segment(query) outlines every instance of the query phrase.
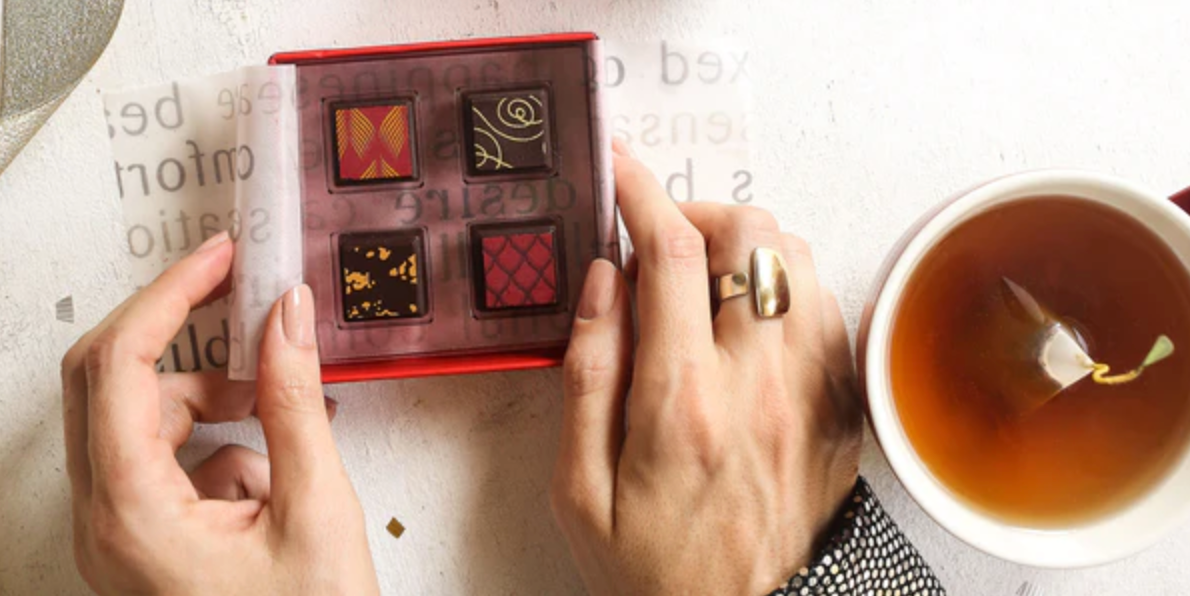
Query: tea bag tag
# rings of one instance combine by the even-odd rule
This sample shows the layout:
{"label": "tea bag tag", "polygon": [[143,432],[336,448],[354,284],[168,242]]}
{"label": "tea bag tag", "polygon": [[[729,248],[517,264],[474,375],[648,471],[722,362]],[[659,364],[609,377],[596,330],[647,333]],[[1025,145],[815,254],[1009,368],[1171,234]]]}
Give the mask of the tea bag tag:
{"label": "tea bag tag", "polygon": [[1015,316],[1017,320],[1030,322],[1039,327],[1041,344],[1037,352],[1038,364],[1045,375],[1055,385],[1049,398],[1092,373],[1091,360],[1074,332],[1043,306],[1024,288],[1007,278],[1002,278],[1005,305]]}
{"label": "tea bag tag", "polygon": [[1025,415],[1039,408],[1068,388],[1089,376],[1098,385],[1119,385],[1131,382],[1140,377],[1146,368],[1167,358],[1174,353],[1173,341],[1165,335],[1160,335],[1139,367],[1121,374],[1110,374],[1111,366],[1096,361],[1088,354],[1083,342],[1073,328],[1042,305],[1024,288],[1007,278],[1002,278],[999,297],[983,327],[984,350],[977,354],[977,358],[996,364],[995,370],[1009,373],[1005,375],[983,375],[982,380],[995,390],[1009,410],[1019,415]]}
{"label": "tea bag tag", "polygon": [[1066,325],[1059,323],[1053,325],[1043,343],[1039,358],[1040,365],[1045,372],[1057,385],[1056,393],[1064,390],[1092,373],[1091,359],[1074,334]]}

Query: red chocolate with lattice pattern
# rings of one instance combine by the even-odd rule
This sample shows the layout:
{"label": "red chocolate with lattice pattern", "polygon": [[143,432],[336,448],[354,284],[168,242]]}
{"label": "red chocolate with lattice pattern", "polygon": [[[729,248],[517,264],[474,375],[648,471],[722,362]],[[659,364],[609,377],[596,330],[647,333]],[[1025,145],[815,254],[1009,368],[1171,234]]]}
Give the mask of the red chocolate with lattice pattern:
{"label": "red chocolate with lattice pattern", "polygon": [[482,254],[482,283],[477,289],[482,297],[482,309],[493,311],[512,309],[556,306],[559,302],[558,247],[555,228],[551,225],[510,228],[505,227],[481,229],[475,235]]}

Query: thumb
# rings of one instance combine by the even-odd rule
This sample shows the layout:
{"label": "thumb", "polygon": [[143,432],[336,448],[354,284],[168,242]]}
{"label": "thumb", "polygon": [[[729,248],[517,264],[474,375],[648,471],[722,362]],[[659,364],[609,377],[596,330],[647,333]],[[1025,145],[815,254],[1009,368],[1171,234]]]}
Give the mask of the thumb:
{"label": "thumb", "polygon": [[555,467],[552,498],[556,515],[564,525],[576,517],[610,535],[612,521],[616,467],[624,438],[624,401],[631,375],[633,338],[632,318],[627,286],[620,272],[608,260],[598,259],[591,265],[579,304],[568,351],[564,363],[564,408],[559,455]]}
{"label": "thumb", "polygon": [[316,345],[313,295],[308,286],[303,284],[287,292],[274,306],[269,315],[261,342],[257,386],[257,415],[262,425],[268,449],[272,502],[282,510],[315,493],[347,481],[332,437],[321,384],[319,358]]}

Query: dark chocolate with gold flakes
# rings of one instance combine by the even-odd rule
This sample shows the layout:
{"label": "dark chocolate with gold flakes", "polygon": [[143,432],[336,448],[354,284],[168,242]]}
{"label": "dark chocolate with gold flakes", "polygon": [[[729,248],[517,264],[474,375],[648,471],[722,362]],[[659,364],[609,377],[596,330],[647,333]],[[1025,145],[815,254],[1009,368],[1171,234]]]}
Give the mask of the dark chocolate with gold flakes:
{"label": "dark chocolate with gold flakes", "polygon": [[553,166],[553,151],[548,92],[544,89],[517,90],[471,93],[466,96],[464,108],[470,172],[477,175],[551,170]]}
{"label": "dark chocolate with gold flakes", "polygon": [[426,280],[424,276],[423,243],[421,230],[408,231],[378,232],[346,234],[340,236],[339,245],[340,288],[344,321],[349,323],[380,320],[423,317],[426,313]]}

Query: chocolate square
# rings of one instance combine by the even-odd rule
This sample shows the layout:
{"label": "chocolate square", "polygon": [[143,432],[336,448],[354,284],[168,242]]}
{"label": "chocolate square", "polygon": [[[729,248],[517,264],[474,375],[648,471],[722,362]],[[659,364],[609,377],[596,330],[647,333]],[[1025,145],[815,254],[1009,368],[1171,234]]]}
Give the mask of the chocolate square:
{"label": "chocolate square", "polygon": [[384,319],[419,318],[426,316],[426,277],[424,273],[423,244],[422,231],[403,231],[345,234],[339,238],[340,288],[344,321],[359,322]]}
{"label": "chocolate square", "polygon": [[547,89],[530,89],[473,93],[465,95],[465,132],[467,141],[470,173],[474,175],[507,174],[531,171],[547,171],[553,168],[553,146],[549,95]]}
{"label": "chocolate square", "polygon": [[555,224],[538,222],[531,224],[503,224],[476,226],[472,234],[474,263],[482,267],[475,272],[476,297],[479,309],[485,311],[500,311],[513,309],[557,307],[561,302],[562,287],[559,282],[563,279],[559,268],[562,261],[560,254],[561,245]]}
{"label": "chocolate square", "polygon": [[364,184],[415,179],[413,107],[411,101],[391,100],[383,103],[340,105],[333,108],[335,167],[336,180],[340,184]]}

